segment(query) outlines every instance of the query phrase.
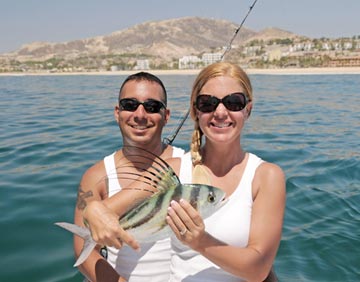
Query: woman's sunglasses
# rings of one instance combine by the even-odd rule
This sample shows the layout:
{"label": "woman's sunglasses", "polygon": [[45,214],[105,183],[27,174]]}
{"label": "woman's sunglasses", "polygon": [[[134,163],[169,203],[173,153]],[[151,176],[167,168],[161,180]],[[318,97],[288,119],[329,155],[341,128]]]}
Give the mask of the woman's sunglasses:
{"label": "woman's sunglasses", "polygon": [[165,104],[162,102],[157,100],[151,99],[146,100],[145,102],[141,102],[134,98],[126,98],[119,100],[119,105],[121,106],[121,110],[129,111],[133,112],[136,111],[139,106],[139,105],[143,105],[144,108],[147,113],[159,113],[162,108],[166,108]]}
{"label": "woman's sunglasses", "polygon": [[218,105],[221,103],[224,105],[227,110],[232,111],[240,111],[245,108],[248,102],[248,99],[244,93],[233,93],[226,96],[221,99],[217,98],[217,97],[205,94],[201,94],[196,98],[195,105],[198,110],[204,113],[209,113],[215,111]]}

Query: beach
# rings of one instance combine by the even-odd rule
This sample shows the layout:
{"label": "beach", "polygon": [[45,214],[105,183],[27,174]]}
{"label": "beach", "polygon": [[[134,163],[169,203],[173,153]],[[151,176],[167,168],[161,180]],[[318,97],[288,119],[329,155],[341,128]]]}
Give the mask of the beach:
{"label": "beach", "polygon": [[[305,75],[328,74],[360,74],[360,67],[333,67],[329,68],[289,68],[267,69],[259,69],[249,68],[244,70],[249,74],[277,75]],[[141,71],[143,70],[127,70],[125,71],[107,71],[85,72],[45,72],[47,71],[39,72],[22,72],[0,73],[0,76],[17,76],[50,75],[129,75],[135,72]],[[176,69],[172,70],[144,70],[152,73],[156,75],[197,75],[201,69],[191,69],[181,70]]]}

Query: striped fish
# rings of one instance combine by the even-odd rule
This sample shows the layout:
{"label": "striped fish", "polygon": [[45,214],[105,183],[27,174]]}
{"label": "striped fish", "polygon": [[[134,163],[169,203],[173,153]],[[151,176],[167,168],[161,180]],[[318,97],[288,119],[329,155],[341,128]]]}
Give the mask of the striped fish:
{"label": "striped fish", "polygon": [[[144,200],[139,204],[129,210],[118,220],[121,227],[132,235],[139,242],[153,242],[170,236],[172,232],[166,221],[167,212],[172,200],[178,201],[181,199],[185,199],[200,213],[203,218],[210,216],[224,204],[225,193],[220,189],[209,185],[197,184],[181,184],[178,177],[169,165],[162,159],[147,151],[142,155],[125,156],[131,160],[122,165],[121,168],[135,166],[139,172],[135,172],[127,173],[117,169],[116,177],[130,179],[149,186],[156,189],[155,193]],[[83,238],[85,242],[83,249],[79,257],[74,266],[77,266],[84,262],[96,245],[91,236],[90,232],[87,228],[64,222],[59,222],[55,224]],[[138,188],[142,190],[145,188]]]}
{"label": "striped fish", "polygon": [[207,217],[217,210],[221,206],[224,196],[224,192],[217,188],[211,186],[199,184],[180,184],[175,187],[169,189],[164,192],[159,193],[145,201],[139,206],[131,210],[121,218],[119,222],[122,228],[127,231],[132,235],[140,242],[151,242],[168,237],[172,232],[166,221],[167,210],[172,200],[179,201],[181,198],[187,200],[193,207],[199,211],[203,218]]}

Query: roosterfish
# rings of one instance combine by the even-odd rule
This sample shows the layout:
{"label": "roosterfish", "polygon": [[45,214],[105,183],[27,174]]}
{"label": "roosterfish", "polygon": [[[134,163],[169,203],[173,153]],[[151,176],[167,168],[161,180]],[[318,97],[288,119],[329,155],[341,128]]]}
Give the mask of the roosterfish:
{"label": "roosterfish", "polygon": [[[224,191],[211,185],[199,184],[182,184],[176,174],[167,162],[161,158],[148,151],[141,149],[145,153],[142,155],[126,155],[128,159],[132,157],[135,159],[130,162],[127,162],[120,167],[124,168],[135,167],[140,173],[128,172],[116,172],[116,177],[119,178],[129,179],[146,184],[152,187],[152,195],[137,203],[119,218],[119,223],[121,227],[135,238],[140,244],[143,242],[154,242],[168,237],[173,233],[166,221],[167,213],[171,201],[183,199],[189,202],[201,215],[203,219],[211,215],[226,203],[225,195]],[[74,266],[75,267],[83,263],[88,257],[97,244],[92,238],[89,228],[65,222],[57,222],[56,225],[61,227],[84,239],[84,246]]]}

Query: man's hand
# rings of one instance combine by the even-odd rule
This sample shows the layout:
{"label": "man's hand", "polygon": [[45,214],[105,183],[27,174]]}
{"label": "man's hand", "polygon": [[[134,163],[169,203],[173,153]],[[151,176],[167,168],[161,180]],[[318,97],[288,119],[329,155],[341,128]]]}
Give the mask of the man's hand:
{"label": "man's hand", "polygon": [[117,214],[110,209],[103,203],[100,201],[91,201],[88,205],[83,211],[83,215],[85,223],[90,230],[93,238],[99,245],[103,245],[110,246],[120,249],[124,242],[135,250],[141,249],[138,243],[129,233],[122,229],[119,223],[119,218]]}

